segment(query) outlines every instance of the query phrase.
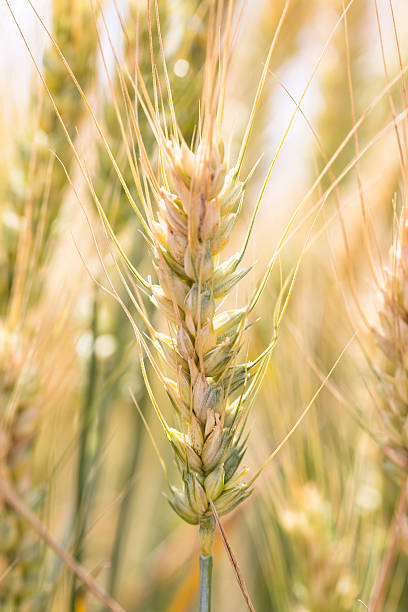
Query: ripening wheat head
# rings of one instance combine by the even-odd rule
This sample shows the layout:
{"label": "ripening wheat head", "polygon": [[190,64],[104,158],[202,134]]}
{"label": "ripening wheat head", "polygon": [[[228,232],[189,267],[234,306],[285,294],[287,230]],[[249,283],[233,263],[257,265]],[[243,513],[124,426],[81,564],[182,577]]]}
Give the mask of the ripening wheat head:
{"label": "ripening wheat head", "polygon": [[244,187],[225,159],[222,142],[201,141],[194,152],[183,143],[169,142],[167,146],[167,162],[172,185],[171,190],[161,189],[159,202],[159,220],[153,227],[158,246],[154,257],[160,285],[152,287],[154,299],[168,319],[172,335],[159,337],[158,342],[166,358],[174,366],[173,397],[180,419],[180,430],[169,428],[167,432],[183,474],[184,491],[173,491],[172,507],[192,524],[211,512],[208,499],[213,499],[219,514],[226,513],[249,495],[250,490],[241,482],[245,472],[236,473],[243,455],[241,420],[246,402],[229,400],[251,378],[251,368],[237,367],[235,363],[246,322],[245,309],[216,313],[216,302],[227,295],[247,271],[237,270],[240,258],[239,254],[220,265],[220,253],[227,242],[239,214]]}
{"label": "ripening wheat head", "polygon": [[160,420],[172,447],[182,478],[182,488],[171,487],[170,504],[183,519],[192,524],[203,523],[213,515],[210,499],[219,515],[227,513],[250,495],[252,482],[245,483],[246,469],[239,469],[245,450],[244,428],[271,346],[253,362],[237,362],[249,327],[248,318],[261,292],[257,290],[247,305],[223,312],[221,302],[250,270],[238,268],[244,256],[252,226],[252,221],[241,250],[225,261],[221,256],[239,218],[243,204],[246,184],[239,176],[248,133],[244,138],[237,163],[231,163],[221,135],[221,126],[230,43],[231,13],[226,18],[226,34],[223,41],[211,36],[204,69],[204,81],[199,123],[192,146],[186,143],[177,124],[168,81],[164,88],[169,105],[170,126],[163,128],[163,119],[158,110],[163,91],[157,82],[155,104],[144,95],[142,76],[137,74],[141,84],[139,96],[156,137],[159,149],[159,172],[154,171],[136,121],[134,127],[140,153],[141,171],[136,176],[144,214],[137,208],[147,240],[151,245],[157,282],[147,281],[127,262],[165,320],[166,334],[157,332],[141,307],[136,305],[151,335],[158,362],[139,333],[139,339],[165,388],[175,413],[176,427],[171,426],[154,397],[145,371],[145,380]]}

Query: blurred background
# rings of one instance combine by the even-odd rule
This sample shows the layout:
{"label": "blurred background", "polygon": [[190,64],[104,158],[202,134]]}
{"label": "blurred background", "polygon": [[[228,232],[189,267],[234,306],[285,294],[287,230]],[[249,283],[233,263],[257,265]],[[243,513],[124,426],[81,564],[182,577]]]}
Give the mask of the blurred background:
{"label": "blurred background", "polygon": [[[399,66],[408,60],[408,4],[403,0],[354,0],[344,20],[342,0],[292,0],[277,43],[245,161],[246,173],[260,160],[248,187],[244,212],[229,249],[234,253],[241,241],[268,171],[277,154],[245,259],[255,265],[241,285],[235,301],[242,303],[253,290],[296,208],[300,206],[257,310],[248,355],[257,356],[268,344],[272,335],[274,304],[283,280],[301,258],[299,273],[265,379],[250,417],[248,450],[245,460],[253,474],[279,444],[309,404],[349,340],[354,339],[296,430],[263,473],[252,496],[223,521],[257,611],[334,612],[365,609],[358,599],[367,604],[386,549],[399,486],[372,433],[376,411],[382,401],[371,365],[377,350],[369,332],[378,325],[378,294],[383,266],[387,264],[396,214],[401,208],[401,161],[392,118],[406,111]],[[129,612],[189,612],[197,609],[198,578],[198,530],[181,522],[162,495],[168,488],[148,432],[132,400],[132,391],[165,461],[175,474],[172,455],[144,387],[134,333],[124,310],[102,287],[115,286],[132,315],[136,315],[116,270],[116,256],[40,77],[39,70],[113,227],[131,261],[147,275],[153,271],[137,219],[126,198],[88,110],[44,27],[49,28],[82,88],[132,192],[137,196],[125,150],[118,113],[126,130],[124,90],[134,76],[135,57],[149,88],[152,84],[146,3],[134,1],[39,0],[34,3],[43,25],[27,1],[10,2],[20,33],[5,2],[0,3],[0,134],[0,440],[6,439],[11,475],[20,494],[55,536]],[[0,559],[0,610],[101,610],[101,605],[77,583],[58,558],[40,545],[27,526],[2,507]],[[161,27],[177,116],[186,142],[190,142],[197,124],[207,37],[208,2],[192,0],[159,0]],[[285,4],[282,0],[252,0],[235,6],[239,25],[229,73],[223,133],[234,158],[244,132],[267,53]],[[247,609],[220,539],[216,536],[213,610]],[[392,566],[384,610],[403,612],[408,606],[406,543],[401,535],[402,547]],[[139,122],[149,155],[156,156],[154,137],[141,111]],[[169,416],[172,412],[152,373],[151,381]],[[393,107],[385,89],[392,79]],[[153,321],[161,316],[146,303]],[[42,599],[34,591],[41,583]]]}

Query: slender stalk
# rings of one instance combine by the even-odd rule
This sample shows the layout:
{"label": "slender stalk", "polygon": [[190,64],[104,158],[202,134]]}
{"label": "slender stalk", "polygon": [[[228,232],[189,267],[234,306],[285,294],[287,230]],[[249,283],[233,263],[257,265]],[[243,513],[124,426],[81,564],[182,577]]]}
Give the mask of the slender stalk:
{"label": "slender stalk", "polygon": [[200,555],[200,597],[199,601],[200,605],[199,608],[200,612],[210,612],[211,608],[211,589],[212,575],[213,559],[212,555],[208,556]]}
{"label": "slender stalk", "polygon": [[[82,412],[82,419],[77,468],[77,481],[75,507],[74,544],[73,548],[75,560],[81,564],[83,553],[83,541],[86,529],[86,513],[85,502],[86,484],[91,466],[88,454],[90,425],[91,425],[93,410],[96,387],[97,371],[97,364],[96,355],[93,347],[90,358],[88,372],[88,376]],[[93,339],[97,338],[97,320],[98,306],[97,295],[95,294],[93,309],[91,330]],[[75,612],[77,582],[74,575],[72,583],[70,601],[70,608],[71,612]]]}
{"label": "slender stalk", "polygon": [[200,584],[199,607],[199,612],[211,612],[211,587],[212,579],[213,557],[212,552],[214,539],[215,525],[213,517],[207,519],[201,520],[199,530],[201,546],[200,561]]}
{"label": "slender stalk", "polygon": [[383,602],[386,592],[389,576],[394,564],[395,558],[398,550],[399,544],[401,521],[406,511],[408,499],[408,480],[402,488],[398,506],[394,516],[390,531],[390,542],[375,582],[371,598],[371,602],[369,608],[371,612],[380,612],[383,606]]}

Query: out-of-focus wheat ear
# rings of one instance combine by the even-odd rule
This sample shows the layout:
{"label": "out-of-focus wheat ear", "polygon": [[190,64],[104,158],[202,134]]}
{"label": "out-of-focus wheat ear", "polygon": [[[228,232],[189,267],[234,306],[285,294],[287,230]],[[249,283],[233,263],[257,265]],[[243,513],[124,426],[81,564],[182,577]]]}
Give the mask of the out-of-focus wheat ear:
{"label": "out-of-focus wheat ear", "polygon": [[408,232],[406,208],[407,204],[406,195],[404,191],[402,207],[391,251],[391,266],[384,270],[384,284],[380,294],[382,302],[378,312],[378,324],[370,329],[374,339],[383,354],[383,360],[377,359],[375,371],[381,394],[382,401],[377,412],[378,422],[371,430],[391,468],[390,472],[400,489],[400,496],[391,529],[390,541],[371,596],[370,609],[377,612],[382,608],[389,577],[398,548],[399,532],[408,503],[407,494],[408,440],[406,421],[407,414],[408,386],[406,359],[408,344],[407,318],[408,308],[407,294],[408,280]]}
{"label": "out-of-focus wheat ear", "polygon": [[[41,422],[42,397],[40,384],[42,372],[36,353],[32,349],[33,334],[27,321],[33,308],[41,300],[43,287],[42,268],[49,253],[55,233],[55,223],[61,208],[66,181],[65,172],[72,159],[70,147],[59,128],[53,107],[48,100],[38,99],[37,92],[32,90],[31,102],[35,119],[29,141],[21,142],[17,162],[21,169],[21,186],[10,180],[7,197],[13,208],[13,213],[20,221],[17,232],[5,243],[4,264],[7,268],[8,286],[0,296],[0,406],[0,423],[3,449],[0,461],[2,472],[33,511],[43,510],[44,492],[35,488],[33,480],[33,464],[34,450]],[[1,586],[0,604],[30,610],[43,610],[51,605],[54,587],[46,584],[44,546],[38,542],[27,525],[6,502],[2,502],[3,509],[0,522],[0,527],[7,541],[2,549],[2,566],[9,566],[8,577]],[[53,4],[53,25],[56,35],[84,86],[89,87],[93,77],[92,61],[96,52],[96,38],[92,36],[92,12],[82,6],[56,0]],[[53,49],[47,49],[44,56],[44,78],[50,92],[64,109],[71,134],[80,124],[84,109],[78,102],[79,97],[70,77],[63,68]],[[55,163],[55,154],[60,160]]]}

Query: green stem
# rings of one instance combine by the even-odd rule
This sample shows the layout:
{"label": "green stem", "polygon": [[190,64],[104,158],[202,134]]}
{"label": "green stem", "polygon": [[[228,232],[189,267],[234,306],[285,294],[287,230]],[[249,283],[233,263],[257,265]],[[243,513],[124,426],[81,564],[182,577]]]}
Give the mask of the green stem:
{"label": "green stem", "polygon": [[211,608],[211,585],[212,577],[213,557],[200,555],[200,591],[199,608],[200,612],[210,612]]}
{"label": "green stem", "polygon": [[199,532],[201,545],[200,564],[200,584],[199,607],[199,612],[211,612],[211,590],[212,574],[213,560],[212,551],[214,538],[215,526],[213,516],[212,518],[201,520],[200,523]]}
{"label": "green stem", "polygon": [[[88,449],[89,443],[89,436],[93,413],[97,379],[97,361],[95,352],[92,348],[92,352],[89,361],[87,382],[82,410],[82,418],[77,467],[77,481],[75,507],[75,516],[74,535],[73,554],[75,559],[78,563],[82,563],[83,547],[83,541],[86,529],[86,513],[85,509],[86,497],[86,484],[89,473],[91,467]],[[98,312],[97,291],[95,288],[95,293],[93,306],[91,330],[93,339],[97,338],[97,316]],[[71,612],[75,612],[77,581],[74,576],[72,582],[70,600],[70,608]]]}

